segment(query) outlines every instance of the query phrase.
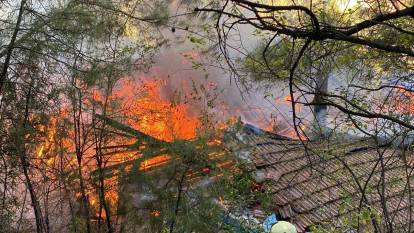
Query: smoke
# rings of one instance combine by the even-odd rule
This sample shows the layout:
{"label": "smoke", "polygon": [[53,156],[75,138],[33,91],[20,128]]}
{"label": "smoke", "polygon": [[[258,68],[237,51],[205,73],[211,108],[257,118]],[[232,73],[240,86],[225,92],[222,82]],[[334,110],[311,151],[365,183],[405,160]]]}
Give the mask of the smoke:
{"label": "smoke", "polygon": [[[219,51],[207,52],[203,51],[204,47],[196,45],[189,40],[189,31],[174,29],[175,30],[167,29],[162,31],[164,35],[169,41],[169,45],[162,48],[155,58],[155,62],[148,72],[135,74],[139,79],[153,79],[162,80],[161,94],[164,99],[169,100],[175,100],[177,97],[191,105],[189,109],[190,114],[198,114],[205,106],[205,102],[201,101],[192,101],[190,97],[194,97],[194,87],[199,91],[204,89],[203,95],[211,98],[217,94],[217,98],[212,109],[216,116],[223,120],[232,117],[240,117],[243,121],[248,122],[266,130],[276,130],[282,134],[288,134],[291,129],[291,119],[290,102],[284,98],[288,93],[286,90],[286,83],[281,81],[270,90],[259,88],[253,88],[248,90],[242,89],[226,69],[226,65],[221,61],[214,61],[214,57]],[[243,50],[248,51],[255,48],[259,41],[257,37],[253,36],[253,29],[247,26],[243,26],[238,28],[239,35],[236,36],[232,46],[238,49],[231,51],[230,56],[235,58],[241,55],[237,51]]]}

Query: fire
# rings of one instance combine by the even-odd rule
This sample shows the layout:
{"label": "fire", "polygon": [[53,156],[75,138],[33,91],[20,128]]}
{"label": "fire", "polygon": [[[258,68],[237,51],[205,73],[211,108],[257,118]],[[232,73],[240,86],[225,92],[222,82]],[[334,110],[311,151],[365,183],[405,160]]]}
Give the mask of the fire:
{"label": "fire", "polygon": [[43,156],[44,146],[45,145],[42,145],[39,150],[37,156],[39,158],[41,158]]}
{"label": "fire", "polygon": [[46,131],[46,136],[44,140],[44,143],[41,144],[39,150],[38,148],[37,156],[38,158],[42,158],[44,155],[44,153],[48,151],[53,145],[56,132],[56,119],[54,118],[52,118],[49,126],[42,130]]}
{"label": "fire", "polygon": [[283,99],[288,102],[291,102],[292,100],[291,95],[288,95],[283,98]]}
{"label": "fire", "polygon": [[393,102],[394,107],[396,110],[397,111],[401,113],[410,113],[414,112],[414,104],[413,106],[414,100],[414,94],[410,91],[403,89],[405,87],[399,86],[396,87],[398,88],[395,94],[395,102]]}
{"label": "fire", "polygon": [[155,80],[144,80],[142,85],[138,84],[127,83],[123,85],[116,91],[116,95],[120,96],[124,98],[124,102],[128,104],[128,111],[127,116],[129,125],[138,130],[157,139],[170,142],[177,139],[187,140],[192,139],[196,136],[196,131],[200,124],[197,116],[190,116],[188,105],[177,101],[177,103],[167,101],[163,99],[161,93],[164,82]]}
{"label": "fire", "polygon": [[[179,101],[168,101],[163,98],[162,93],[162,89],[166,81],[154,80],[144,80],[140,82],[126,81],[120,82],[120,85],[115,88],[110,99],[121,100],[121,104],[125,110],[123,115],[126,119],[126,124],[139,131],[162,141],[171,142],[178,139],[183,140],[190,140],[195,138],[200,123],[196,115],[192,116],[189,112],[189,106]],[[166,154],[161,154],[145,160],[141,162],[138,169],[144,172],[163,165],[171,160],[171,156]],[[110,187],[106,192],[107,201],[115,207],[118,199],[118,186],[117,181],[114,176],[114,179],[105,179],[105,186]],[[139,158],[144,155],[125,152],[119,152],[115,151],[111,156],[111,162],[107,165],[114,165],[131,160]],[[99,202],[96,193],[90,193],[90,203],[94,208],[98,208]],[[96,101],[102,101],[103,96],[98,92],[94,92],[92,98]],[[121,139],[115,138],[110,142],[113,144],[123,144]],[[155,211],[150,214],[156,217],[160,215],[160,212]],[[139,149],[146,149],[146,145],[141,145]],[[134,169],[131,164],[126,170]],[[131,139],[128,143],[133,143],[135,139]],[[96,213],[102,217],[105,213]],[[116,169],[112,174],[117,175]]]}
{"label": "fire", "polygon": [[161,214],[162,213],[158,210],[152,210],[151,213],[151,215],[155,217],[159,217]]}
{"label": "fire", "polygon": [[[300,111],[302,110],[302,105],[299,103],[296,102],[298,101],[297,98],[298,98],[296,93],[295,95],[294,93],[293,98],[294,96],[295,106],[295,111],[299,112]],[[290,94],[289,94],[284,97],[283,98],[284,101],[289,102],[289,105],[291,101],[292,103],[292,98]],[[278,104],[278,100],[276,100],[276,104]]]}
{"label": "fire", "polygon": [[140,170],[145,171],[154,167],[156,167],[164,164],[170,160],[171,158],[171,156],[167,155],[160,155],[146,160],[141,163],[140,166]]}
{"label": "fire", "polygon": [[[142,82],[122,81],[113,91],[109,97],[109,101],[117,101],[121,107],[120,115],[126,124],[139,131],[157,139],[168,142],[176,140],[191,140],[195,138],[201,125],[197,112],[191,111],[189,104],[179,100],[169,101],[161,94],[166,81],[152,80],[143,80]],[[59,133],[59,139],[56,138],[60,118],[72,120],[71,109],[69,105],[44,129],[45,135],[43,142],[36,147],[35,153],[45,166],[52,168],[62,159],[56,152],[62,149],[68,153],[69,157],[65,158],[66,169],[76,171],[77,163],[74,153],[74,131],[70,126],[64,134]],[[141,158],[143,155],[140,150],[148,149],[144,142],[136,153],[119,149],[112,149],[104,152],[108,159],[105,166],[111,166]],[[119,187],[117,176],[120,171],[115,170],[110,173],[112,177],[105,177],[105,199],[110,206],[116,206],[119,198]],[[101,206],[98,190],[94,189],[96,184],[86,183],[86,193],[91,209],[97,217],[104,217],[107,213],[99,207]],[[84,156],[82,163],[85,180],[91,181],[92,172],[98,169],[95,159],[96,151],[93,146],[83,152]],[[158,155],[140,162],[138,169],[145,172],[164,165],[173,158],[163,151]],[[104,94],[95,88],[88,95],[85,101],[85,105],[93,101],[97,103],[104,103]],[[135,138],[124,138],[115,136],[104,147],[135,143]],[[221,152],[208,154],[211,159],[217,159],[225,154]],[[210,146],[220,145],[222,141],[215,139],[208,142]],[[231,166],[230,160],[218,164],[218,168]],[[108,105],[108,116],[112,116],[116,109]],[[73,190],[75,197],[81,198],[80,190]],[[160,211],[154,210],[151,214],[156,217],[161,215]],[[85,120],[92,119],[91,113],[85,113]],[[209,83],[209,88],[216,89],[217,83]],[[130,164],[125,170],[137,169]],[[224,128],[228,126],[222,123],[219,128]],[[209,167],[202,171],[208,173]]]}

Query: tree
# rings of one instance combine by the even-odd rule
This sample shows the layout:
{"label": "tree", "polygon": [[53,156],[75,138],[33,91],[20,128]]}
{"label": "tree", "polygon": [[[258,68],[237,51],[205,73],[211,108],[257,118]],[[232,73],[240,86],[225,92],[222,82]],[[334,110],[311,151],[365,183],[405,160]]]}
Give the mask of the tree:
{"label": "tree", "polygon": [[[146,226],[146,220],[151,219],[153,229],[177,232],[192,230],[210,232],[220,228],[221,208],[214,202],[221,193],[217,186],[193,186],[190,176],[201,173],[204,180],[208,180],[208,174],[221,171],[215,162],[228,162],[223,148],[212,142],[216,135],[206,133],[196,138],[179,139],[173,135],[157,140],[157,134],[150,136],[135,129],[128,128],[128,123],[144,131],[147,129],[134,121],[143,122],[147,118],[155,119],[165,111],[168,115],[165,119],[174,122],[175,118],[183,119],[180,101],[164,101],[159,98],[152,101],[166,109],[153,109],[131,116],[130,112],[135,111],[120,94],[119,87],[128,87],[128,75],[137,71],[146,71],[155,53],[167,40],[162,34],[162,29],[188,31],[188,20],[178,20],[178,15],[170,15],[171,11],[165,1],[79,1],[75,0],[55,1],[23,1],[19,2],[1,1],[0,8],[5,13],[0,16],[0,57],[2,64],[0,71],[0,109],[2,170],[1,225],[8,231],[26,231],[42,233],[64,230],[72,232],[112,232],[135,231]],[[164,157],[165,149],[172,159],[164,168],[146,174],[146,159]],[[150,189],[158,199],[153,203],[146,203],[138,207],[132,205],[131,194]],[[185,121],[187,129],[196,129],[198,119],[190,118]],[[133,101],[147,100],[145,91],[141,91]],[[213,152],[224,154],[213,161],[209,159]],[[161,187],[155,182],[158,178],[167,183]],[[125,123],[120,130],[116,120]],[[209,106],[213,101],[208,99],[204,100]],[[193,15],[192,11],[179,16]],[[215,220],[204,221],[207,217]],[[31,219],[32,211],[36,219]],[[177,128],[174,124],[171,131]]]}
{"label": "tree", "polygon": [[[225,1],[221,8],[202,8],[195,11],[218,12],[218,33],[223,54],[228,54],[227,40],[235,25],[240,24],[249,24],[261,31],[271,35],[266,44],[256,55],[262,55],[261,63],[263,67],[269,67],[268,73],[275,78],[285,75],[288,70],[290,89],[292,100],[295,86],[294,78],[304,73],[295,75],[296,68],[301,65],[308,69],[314,69],[312,65],[301,61],[302,57],[308,56],[307,62],[325,62],[330,59],[337,63],[338,69],[350,66],[350,56],[360,54],[354,64],[363,62],[367,66],[365,70],[375,71],[377,65],[387,63],[387,69],[375,75],[382,77],[390,73],[402,74],[410,69],[413,55],[410,45],[412,41],[412,33],[409,25],[414,9],[409,2],[394,1],[386,2],[386,1],[371,5],[368,1],[340,10],[335,3],[340,1],[333,1],[326,3],[316,1],[306,5],[290,4],[288,0],[286,5],[264,4],[243,0],[239,1]],[[341,104],[327,101],[313,101],[307,105],[331,105],[349,114],[369,118],[381,118],[393,121],[413,130],[412,125],[388,115],[358,111],[358,106],[353,109],[344,108]],[[275,62],[279,59],[284,59],[283,55],[267,62],[268,53],[275,52],[281,53],[286,55],[288,50],[297,57],[292,56],[290,67],[282,66],[270,67],[265,63]],[[366,19],[354,24],[353,18],[364,15]],[[378,54],[387,54],[384,59],[373,61],[372,56],[377,58]],[[391,70],[391,64],[396,64],[399,69]],[[284,46],[275,46],[271,43],[276,43]],[[366,47],[375,49],[367,51]],[[253,61],[258,56],[252,56]],[[293,107],[296,101],[291,101]],[[319,93],[315,98],[320,99]],[[341,13],[341,17],[334,16]],[[334,98],[340,98],[337,96],[330,96]],[[319,73],[320,69],[315,68]]]}
{"label": "tree", "polygon": [[[4,173],[2,202],[3,206],[12,204],[16,207],[2,208],[2,221],[9,221],[7,216],[19,214],[21,209],[21,219],[16,226],[20,227],[28,215],[24,214],[26,206],[25,197],[15,194],[28,188],[35,221],[36,232],[47,232],[56,231],[58,224],[49,225],[49,218],[57,215],[52,207],[51,197],[56,195],[58,191],[76,193],[74,185],[80,183],[82,214],[86,232],[91,232],[89,205],[87,195],[90,185],[83,169],[86,164],[84,153],[93,140],[89,130],[94,130],[94,122],[88,122],[93,113],[88,101],[89,89],[115,84],[115,80],[133,70],[144,68],[151,60],[153,53],[163,41],[157,30],[144,30],[137,32],[138,28],[148,27],[163,19],[162,11],[155,12],[150,5],[140,6],[138,1],[47,1],[22,1],[18,3],[11,1],[1,1],[0,6],[2,13],[0,27],[0,40],[3,45],[0,50],[2,62],[0,77],[1,122],[2,128],[1,139],[3,143],[1,153],[3,159]],[[74,205],[73,196],[62,199],[69,202],[70,212],[74,217],[78,205]],[[73,150],[76,155],[78,167],[72,170],[67,167],[71,159]],[[73,137],[73,144],[65,142],[59,145],[59,152],[57,143],[65,136],[62,131]],[[73,118],[65,118],[54,113],[67,111],[73,113]],[[22,172],[26,188],[13,185],[19,179]],[[55,161],[60,159],[64,165],[54,170]],[[76,228],[76,219],[72,219],[75,233],[83,229]],[[60,219],[61,224],[66,224],[65,219]],[[105,198],[101,197],[101,202],[105,203]],[[14,229],[14,224],[7,225]],[[106,83],[105,78],[112,79]],[[61,129],[55,134],[56,128]],[[100,110],[95,107],[95,112]]]}
{"label": "tree", "polygon": [[[309,119],[298,113],[297,106],[310,106],[320,128],[327,129],[324,123],[326,116],[320,117],[320,113],[329,109],[329,113],[335,115],[327,123],[332,128],[327,132],[323,132],[324,137],[337,137],[352,130],[359,136],[371,137],[378,148],[391,146],[405,148],[404,151],[410,151],[413,124],[410,103],[412,99],[413,42],[414,36],[412,27],[414,7],[412,1],[265,1],[229,0],[227,1],[215,1],[195,9],[196,12],[209,12],[214,17],[220,51],[231,69],[243,83],[249,82],[279,84],[285,79],[288,85],[294,131],[305,147],[310,142]],[[383,175],[374,191],[360,190],[362,196],[369,192],[378,194],[383,204],[377,210],[383,220],[383,224],[377,222],[373,213],[368,216],[376,232],[393,232],[397,229],[388,210],[386,192],[390,189],[389,178]],[[245,49],[237,43],[239,25],[255,29],[254,36],[262,41],[254,50]],[[384,157],[379,153],[378,162],[384,174],[387,167]],[[362,181],[356,178],[354,182],[368,185],[370,178]],[[361,198],[360,204],[370,206],[368,198]],[[405,184],[410,184],[410,178],[403,178]],[[328,86],[328,79],[335,82]],[[412,222],[409,217],[406,222]]]}

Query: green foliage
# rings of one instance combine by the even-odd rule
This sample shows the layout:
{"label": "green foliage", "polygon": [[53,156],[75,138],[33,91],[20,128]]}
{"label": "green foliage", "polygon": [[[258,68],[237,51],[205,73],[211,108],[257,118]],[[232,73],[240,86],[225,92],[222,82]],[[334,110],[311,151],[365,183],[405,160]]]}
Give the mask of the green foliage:
{"label": "green foliage", "polygon": [[[126,217],[127,224],[132,230],[142,229],[142,232],[159,232],[174,226],[174,232],[215,232],[219,230],[223,211],[221,206],[217,204],[218,198],[224,195],[220,182],[213,182],[211,178],[223,173],[222,169],[216,165],[228,161],[229,156],[221,146],[210,143],[217,135],[213,132],[203,134],[191,141],[183,141],[163,142],[142,134],[126,125],[111,119],[100,116],[113,128],[128,134],[137,139],[137,145],[144,141],[148,148],[147,152],[141,151],[144,156],[134,161],[134,166],[131,170],[121,172],[118,177],[121,188],[120,196],[122,204],[118,213]],[[153,158],[161,154],[165,154],[171,157],[168,162],[159,167],[147,170],[138,169],[143,159]],[[213,153],[224,153],[216,158],[210,158]]]}
{"label": "green foliage", "polygon": [[[134,21],[134,27],[141,29],[147,22],[132,19],[151,13],[153,17],[160,17],[160,22],[165,23],[169,16],[167,6],[162,0],[151,12],[144,8],[125,8],[132,1],[94,1],[60,0],[58,1],[34,1],[2,2],[0,8],[2,12],[0,38],[3,45],[0,50],[2,62],[10,47],[12,50],[5,85],[0,94],[0,148],[1,194],[0,205],[0,231],[17,232],[15,226],[20,225],[20,232],[33,232],[37,228],[33,223],[33,217],[26,207],[32,206],[35,199],[31,197],[23,202],[24,184],[31,182],[35,183],[33,193],[43,214],[40,219],[59,219],[50,226],[52,232],[61,227],[76,232],[86,232],[88,220],[82,213],[82,202],[79,198],[80,180],[85,178],[87,196],[96,191],[88,179],[78,172],[75,142],[89,148],[94,144],[92,134],[96,132],[95,123],[92,119],[84,116],[104,110],[103,103],[89,99],[94,91],[110,92],[110,88],[122,77],[133,71],[144,70],[151,64],[154,53],[164,41],[155,27],[142,29],[140,36],[133,39],[127,37],[124,33],[127,22]],[[20,2],[25,2],[22,24],[15,28],[16,18]],[[89,157],[81,162],[81,166],[92,165],[94,161]],[[17,33],[15,44],[8,46],[15,29]],[[93,231],[99,233],[103,228],[103,221]],[[52,202],[58,203],[60,208],[49,208]],[[77,113],[83,119],[75,125]],[[27,168],[27,177],[22,173],[22,168]],[[52,118],[56,123],[56,129],[52,129]],[[115,109],[117,101],[108,104]],[[80,167],[81,172],[86,171],[86,167]],[[145,6],[144,1],[135,1]],[[43,146],[48,148],[41,154]],[[76,139],[76,133],[83,134]],[[28,162],[22,162],[21,156]],[[128,9],[128,14],[122,11]],[[78,132],[74,133],[76,125]],[[26,219],[29,215],[30,221]]]}
{"label": "green foliage", "polygon": [[238,172],[234,173],[234,171],[225,171],[228,173],[220,182],[223,189],[224,197],[228,206],[230,212],[235,211],[237,212],[246,210],[255,206],[259,206],[264,211],[270,211],[274,207],[273,204],[272,194],[266,189],[266,183],[262,184],[257,184],[251,174],[242,162],[237,165]]}
{"label": "green foliage", "polygon": [[167,3],[164,1],[157,1],[153,4],[153,8],[152,11],[148,17],[149,18],[157,18],[156,23],[160,25],[164,25],[168,22],[170,14],[170,10]]}
{"label": "green foliage", "polygon": [[274,82],[278,80],[285,79],[288,77],[291,63],[290,57],[292,52],[291,43],[287,40],[281,38],[279,42],[277,38],[276,40],[272,42],[270,46],[266,46],[269,44],[267,42],[263,42],[258,45],[255,50],[250,53],[242,62],[242,67],[250,74],[254,81],[263,82]]}

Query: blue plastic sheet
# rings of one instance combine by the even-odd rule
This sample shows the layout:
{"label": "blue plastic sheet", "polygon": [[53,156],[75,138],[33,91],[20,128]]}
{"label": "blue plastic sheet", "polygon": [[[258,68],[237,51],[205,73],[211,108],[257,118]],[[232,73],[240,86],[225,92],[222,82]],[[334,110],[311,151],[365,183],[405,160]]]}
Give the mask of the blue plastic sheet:
{"label": "blue plastic sheet", "polygon": [[277,223],[277,219],[275,214],[273,212],[273,214],[269,216],[264,220],[263,224],[263,228],[265,231],[266,232],[270,232],[272,226]]}
{"label": "blue plastic sheet", "polygon": [[247,123],[245,123],[245,129],[246,129],[248,133],[258,135],[263,134],[263,133],[262,129],[259,128],[251,124]]}

